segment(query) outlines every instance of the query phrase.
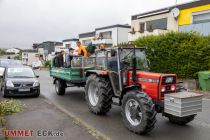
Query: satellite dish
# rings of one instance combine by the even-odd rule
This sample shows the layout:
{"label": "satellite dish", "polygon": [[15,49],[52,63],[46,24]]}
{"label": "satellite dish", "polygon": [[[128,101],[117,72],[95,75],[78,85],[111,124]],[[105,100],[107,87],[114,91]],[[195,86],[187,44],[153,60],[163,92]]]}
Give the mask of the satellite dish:
{"label": "satellite dish", "polygon": [[177,18],[179,16],[180,12],[181,11],[177,8],[173,8],[171,11],[171,15],[175,18]]}

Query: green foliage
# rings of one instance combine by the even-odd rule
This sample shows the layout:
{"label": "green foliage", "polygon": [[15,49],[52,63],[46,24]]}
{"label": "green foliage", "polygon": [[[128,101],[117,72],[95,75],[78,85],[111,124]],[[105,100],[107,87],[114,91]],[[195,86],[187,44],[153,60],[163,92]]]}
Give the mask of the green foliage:
{"label": "green foliage", "polygon": [[18,101],[13,99],[9,99],[11,100],[4,100],[0,101],[0,116],[13,115],[11,114],[19,112],[23,111],[23,107],[25,107],[21,104],[22,103]]}
{"label": "green foliage", "polygon": [[[7,115],[11,115],[15,113],[17,113],[23,111],[24,107],[24,105],[20,102],[16,100],[11,99],[9,100],[4,100],[0,101],[0,120],[2,127],[2,134],[6,129],[7,131],[6,126],[6,120],[5,116]],[[5,137],[5,140],[9,140],[10,139],[9,137]]]}
{"label": "green foliage", "polygon": [[5,55],[6,54],[5,50],[0,49],[0,56]]}
{"label": "green foliage", "polygon": [[43,62],[43,67],[47,68],[51,67],[50,66],[51,61],[49,60],[47,60]]}
{"label": "green foliage", "polygon": [[180,78],[193,78],[193,74],[199,71],[208,70],[210,69],[210,36],[206,37],[200,35],[196,33],[190,32],[192,33],[174,32],[169,32],[171,33],[164,34],[157,36],[148,36],[140,38],[135,41],[135,44],[139,47],[146,47],[147,49],[146,48],[147,57],[150,62],[150,67],[151,71],[165,73],[176,73],[179,77]]}

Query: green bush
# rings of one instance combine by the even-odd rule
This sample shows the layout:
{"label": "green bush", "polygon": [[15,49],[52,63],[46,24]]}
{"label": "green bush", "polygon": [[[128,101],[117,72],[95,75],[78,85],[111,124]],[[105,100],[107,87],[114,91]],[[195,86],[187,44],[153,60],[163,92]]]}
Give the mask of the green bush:
{"label": "green bush", "polygon": [[147,57],[150,62],[150,67],[151,71],[155,72],[168,73],[173,73],[177,74],[179,78],[194,78],[193,74],[199,71],[208,70],[210,69],[210,36],[205,37],[193,32],[189,33],[177,32],[169,32],[171,33],[164,34],[157,36],[148,36],[140,38],[135,41],[135,44],[139,47],[146,47],[147,49],[146,48]]}
{"label": "green bush", "polygon": [[[25,107],[22,103],[18,101],[13,99],[8,99],[10,100],[0,100],[0,121],[2,128],[1,127],[2,135],[6,129],[7,131],[6,125],[7,127],[6,122],[6,117],[7,115],[11,115],[15,113],[17,113],[23,111],[24,107]],[[5,140],[9,140],[10,139],[9,137],[5,137]]]}
{"label": "green bush", "polygon": [[43,67],[47,68],[51,67],[50,66],[51,61],[49,60],[47,60],[43,62]]}

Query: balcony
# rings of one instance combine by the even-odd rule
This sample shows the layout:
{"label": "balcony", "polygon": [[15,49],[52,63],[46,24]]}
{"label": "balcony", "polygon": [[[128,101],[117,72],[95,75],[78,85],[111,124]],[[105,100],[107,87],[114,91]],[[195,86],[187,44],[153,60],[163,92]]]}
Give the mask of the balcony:
{"label": "balcony", "polygon": [[134,41],[139,38],[142,37],[150,35],[157,35],[164,34],[168,32],[169,32],[169,30],[155,29],[154,30],[150,32],[148,31],[144,31],[143,33],[137,32],[133,33],[135,34],[129,33],[128,36],[128,40],[130,41]]}

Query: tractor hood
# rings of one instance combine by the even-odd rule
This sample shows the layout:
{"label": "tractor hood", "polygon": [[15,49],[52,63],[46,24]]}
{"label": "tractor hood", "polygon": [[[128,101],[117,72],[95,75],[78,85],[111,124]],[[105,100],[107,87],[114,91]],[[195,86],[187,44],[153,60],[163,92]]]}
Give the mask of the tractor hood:
{"label": "tractor hood", "polygon": [[[171,85],[176,83],[177,76],[174,74],[169,74],[157,73],[141,71],[137,71],[136,75],[137,79],[137,84],[140,84],[142,88],[142,90],[148,94],[151,98],[155,99],[160,98],[159,93],[160,93],[160,89],[163,84],[167,85],[167,84]],[[172,79],[171,83],[166,83],[169,82],[165,80],[167,80],[167,77],[173,78]],[[129,81],[129,85],[132,85],[132,78],[130,78]],[[132,73],[130,70],[129,75],[129,77],[132,77]]]}

